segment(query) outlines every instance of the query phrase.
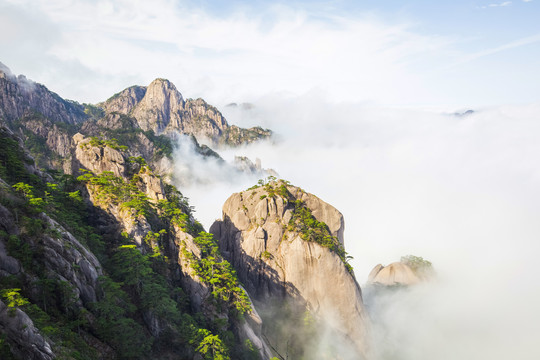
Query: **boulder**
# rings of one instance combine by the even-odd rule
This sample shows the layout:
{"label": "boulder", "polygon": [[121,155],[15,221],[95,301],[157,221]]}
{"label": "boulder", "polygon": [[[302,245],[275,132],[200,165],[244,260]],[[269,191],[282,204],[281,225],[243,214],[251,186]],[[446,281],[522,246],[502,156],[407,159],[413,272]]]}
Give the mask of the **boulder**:
{"label": "boulder", "polygon": [[376,265],[369,275],[368,279],[368,283],[378,284],[387,286],[402,285],[412,285],[420,282],[420,279],[409,266],[401,262],[395,262],[383,267],[381,264]]}

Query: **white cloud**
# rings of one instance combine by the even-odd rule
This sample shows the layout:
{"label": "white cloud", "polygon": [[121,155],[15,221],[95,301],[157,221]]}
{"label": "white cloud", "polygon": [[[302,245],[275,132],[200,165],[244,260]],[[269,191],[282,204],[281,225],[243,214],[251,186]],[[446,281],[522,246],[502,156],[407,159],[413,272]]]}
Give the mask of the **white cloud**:
{"label": "white cloud", "polygon": [[[88,73],[98,74],[95,85],[98,90],[91,97],[74,83],[64,80],[61,93],[66,96],[87,101],[98,101],[118,91],[120,82],[127,87],[135,80],[145,85],[157,76],[167,77],[189,96],[202,96],[218,102],[249,98],[276,91],[288,91],[299,95],[315,88],[326,89],[327,95],[339,99],[358,99],[388,102],[402,102],[420,97],[431,98],[437,94],[425,88],[415,69],[425,69],[445,58],[445,47],[449,40],[415,33],[406,25],[390,25],[371,17],[357,18],[334,17],[321,14],[316,18],[306,11],[279,6],[263,8],[257,16],[240,11],[224,17],[217,17],[203,11],[183,7],[172,1],[162,0],[154,2],[117,0],[96,2],[76,1],[55,1],[31,2],[36,12],[59,30],[59,35],[38,54],[57,61],[59,67],[66,63],[77,64]],[[36,70],[38,81],[57,84],[59,79]],[[31,64],[20,69],[34,78]],[[31,3],[17,2],[22,7],[28,7]],[[112,80],[103,82],[108,76]]]}
{"label": "white cloud", "polygon": [[450,67],[463,64],[469,62],[476,60],[482,57],[492,55],[501,52],[532,44],[540,42],[540,34],[534,34],[536,35],[529,36],[525,38],[520,39],[498,46],[494,48],[487,49],[465,55],[457,62],[451,65]]}
{"label": "white cloud", "polygon": [[[15,43],[5,36],[0,41],[9,45],[0,47],[0,59],[14,70],[48,86],[63,96],[86,102],[98,102],[133,84],[145,85],[158,76],[168,78],[188,97],[203,97],[215,105],[251,100],[265,94],[284,92],[299,95],[314,90],[325,90],[325,96],[337,101],[369,101],[386,104],[414,105],[439,104],[491,104],[499,102],[532,101],[540,90],[540,75],[531,64],[530,58],[521,56],[514,58],[517,69],[509,77],[502,64],[483,56],[480,46],[490,42],[477,40],[476,49],[465,40],[422,33],[422,27],[406,21],[390,23],[370,14],[347,14],[336,16],[313,7],[307,9],[282,5],[261,5],[256,11],[240,8],[220,15],[173,0],[157,0],[151,3],[140,0],[89,1],[73,0],[33,1],[7,1],[2,10],[4,20],[0,25],[5,34],[17,34]],[[30,19],[27,27],[17,27],[11,19]],[[490,66],[494,67],[488,75],[485,71]],[[461,59],[479,59],[475,63]]]}
{"label": "white cloud", "polygon": [[503,7],[512,5],[512,2],[510,1],[505,1],[507,2],[497,3],[493,3],[488,5],[488,7]]}

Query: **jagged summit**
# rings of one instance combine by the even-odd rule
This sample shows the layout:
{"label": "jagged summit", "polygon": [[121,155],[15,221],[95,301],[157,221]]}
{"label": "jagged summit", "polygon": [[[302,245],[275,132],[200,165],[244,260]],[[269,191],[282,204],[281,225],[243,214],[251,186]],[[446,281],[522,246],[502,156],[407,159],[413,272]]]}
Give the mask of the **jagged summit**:
{"label": "jagged summit", "polygon": [[185,134],[193,135],[199,138],[207,138],[218,144],[238,145],[269,137],[272,133],[259,127],[244,129],[229,124],[220,112],[201,98],[195,99],[185,99],[172,82],[166,79],[158,78],[151,82],[147,87],[139,86],[132,86],[113,96],[103,103],[97,104],[108,113],[116,112],[136,118],[139,127],[145,131],[151,130],[158,134],[173,134],[177,132]]}
{"label": "jagged summit", "polygon": [[15,76],[7,66],[0,62],[0,122],[6,123],[10,128],[13,122],[24,117],[42,115],[54,123],[60,123],[80,127],[90,120],[96,121],[109,114],[118,113],[134,119],[135,130],[153,131],[156,136],[162,134],[172,138],[177,134],[193,135],[199,140],[208,139],[216,145],[228,145],[235,146],[271,137],[272,131],[258,127],[246,129],[229,124],[219,110],[202,99],[185,99],[172,82],[162,78],[155,79],[147,86],[131,86],[112,96],[104,102],[94,105],[77,103],[79,102],[64,99],[49,90],[43,85],[32,82],[22,75]]}
{"label": "jagged summit", "polygon": [[[21,136],[41,167],[60,169],[71,173],[73,154],[73,145],[72,136],[78,132],[86,136],[92,136],[107,140],[117,139],[119,145],[128,146],[131,156],[142,156],[148,159],[154,169],[161,174],[170,172],[173,141],[180,134],[188,135],[199,141],[209,139],[213,145],[223,145],[236,146],[271,137],[272,132],[258,127],[245,129],[229,124],[218,110],[201,99],[185,99],[172,82],[165,79],[156,79],[147,86],[131,86],[114,95],[104,102],[92,105],[64,99],[43,85],[32,82],[22,75],[15,76],[5,64],[0,65],[0,125],[4,125]],[[195,146],[198,152],[203,154],[210,153],[201,146],[196,142]]]}

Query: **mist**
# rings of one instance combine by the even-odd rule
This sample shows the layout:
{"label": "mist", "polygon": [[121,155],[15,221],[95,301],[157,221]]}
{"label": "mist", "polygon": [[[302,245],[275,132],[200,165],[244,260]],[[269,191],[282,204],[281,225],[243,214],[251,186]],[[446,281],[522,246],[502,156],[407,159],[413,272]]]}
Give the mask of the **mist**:
{"label": "mist", "polygon": [[209,229],[213,222],[221,216],[221,207],[225,201],[232,193],[251,186],[266,175],[263,169],[259,171],[243,171],[235,160],[235,153],[229,152],[220,158],[205,156],[197,152],[195,144],[189,136],[178,134],[174,145],[174,163],[172,181],[190,201],[194,208],[197,220],[203,224],[205,229]]}
{"label": "mist", "polygon": [[[276,131],[276,143],[258,143],[244,148],[218,150],[224,158],[240,155],[261,159],[264,167],[275,169],[281,177],[330,203],[345,215],[345,250],[354,257],[352,262],[358,282],[364,283],[370,270],[378,263],[386,265],[408,254],[420,256],[432,262],[437,273],[435,281],[403,291],[389,293],[373,301],[367,296],[366,301],[374,321],[373,328],[376,352],[383,359],[482,359],[539,358],[540,352],[535,342],[539,339],[540,301],[536,264],[540,249],[540,172],[537,163],[540,152],[540,105],[506,106],[478,109],[466,116],[455,115],[456,109],[421,110],[384,108],[358,103],[330,103],[325,100],[324,94],[311,93],[293,99],[278,95],[262,98],[250,107],[222,107],[229,122],[243,126],[261,125]],[[212,184],[193,183],[182,188],[198,211],[197,216],[207,228],[215,218],[221,217],[221,205],[232,192],[243,190],[256,182],[253,177],[212,175]]]}

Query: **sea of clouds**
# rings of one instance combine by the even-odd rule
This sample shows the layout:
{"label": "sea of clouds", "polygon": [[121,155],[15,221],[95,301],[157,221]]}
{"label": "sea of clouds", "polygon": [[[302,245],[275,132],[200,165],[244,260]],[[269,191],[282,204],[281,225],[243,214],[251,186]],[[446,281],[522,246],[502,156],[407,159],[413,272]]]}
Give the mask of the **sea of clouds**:
{"label": "sea of clouds", "polygon": [[[478,359],[539,358],[540,349],[535,345],[540,333],[538,325],[540,321],[538,275],[536,264],[540,254],[540,141],[540,104],[477,109],[471,114],[461,116],[451,111],[384,108],[356,103],[328,103],[321,94],[311,93],[301,97],[268,96],[249,106],[223,107],[229,122],[244,126],[262,125],[275,131],[275,140],[234,149],[219,149],[221,156],[230,161],[238,154],[261,159],[263,168],[273,168],[284,178],[327,201],[341,211],[346,219],[345,244],[359,283],[364,283],[370,270],[378,263],[386,265],[409,253],[433,262],[438,277],[433,282],[405,291],[389,294],[368,305],[374,320],[373,332],[380,357],[392,359]],[[243,175],[194,158],[185,152],[181,157],[199,171],[198,177],[206,181],[189,180],[182,188],[197,210],[196,216],[208,228],[215,219],[221,217],[221,206],[231,193],[243,190],[257,182],[257,176]]]}

